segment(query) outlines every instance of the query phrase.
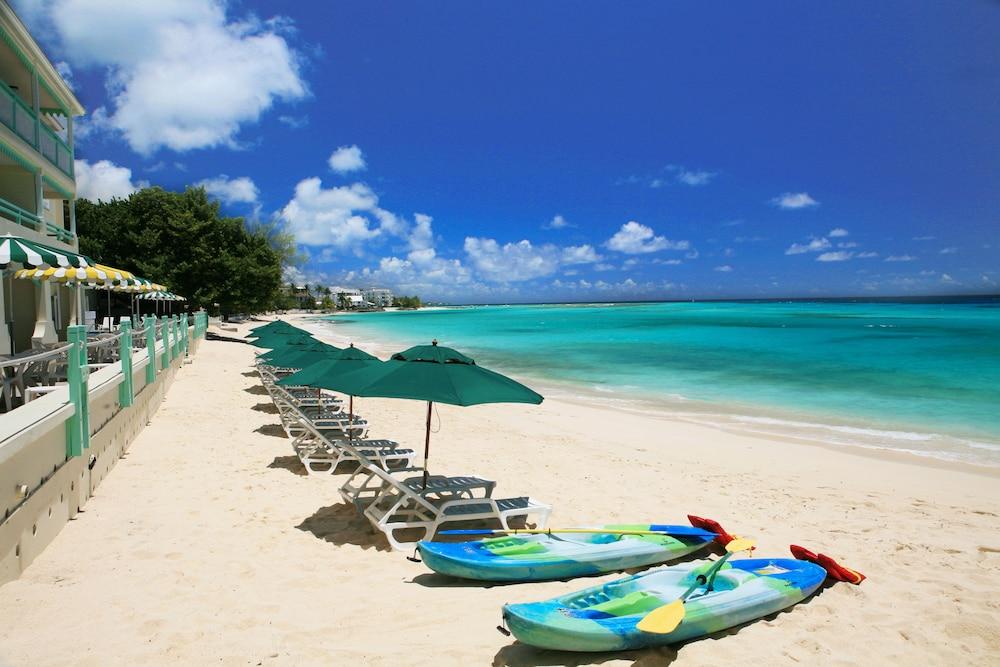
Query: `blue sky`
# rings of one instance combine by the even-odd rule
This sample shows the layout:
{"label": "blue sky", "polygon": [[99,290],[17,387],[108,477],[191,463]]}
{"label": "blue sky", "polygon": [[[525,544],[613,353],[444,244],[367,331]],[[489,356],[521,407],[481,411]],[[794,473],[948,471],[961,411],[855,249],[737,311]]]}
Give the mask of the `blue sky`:
{"label": "blue sky", "polygon": [[276,221],[295,234],[309,259],[288,274],[297,281],[383,286],[451,302],[1000,292],[1000,46],[1000,4],[993,2],[684,3],[286,2],[15,0],[15,6],[69,76],[89,114],[80,123],[78,182],[82,196],[123,196],[147,183],[174,189],[203,182],[231,214]]}

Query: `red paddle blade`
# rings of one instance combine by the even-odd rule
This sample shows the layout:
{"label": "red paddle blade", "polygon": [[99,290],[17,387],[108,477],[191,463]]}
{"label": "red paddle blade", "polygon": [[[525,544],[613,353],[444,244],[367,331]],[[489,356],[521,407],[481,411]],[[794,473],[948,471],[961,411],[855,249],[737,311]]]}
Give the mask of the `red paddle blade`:
{"label": "red paddle blade", "polygon": [[715,520],[700,517],[693,515],[688,515],[688,519],[692,526],[712,532],[718,535],[716,539],[722,546],[726,546],[730,542],[736,538],[723,529],[721,525]]}
{"label": "red paddle blade", "polygon": [[826,570],[828,577],[836,580],[858,585],[866,579],[866,576],[859,572],[839,564],[832,558],[824,554],[817,554],[803,547],[796,545],[791,545],[790,548],[793,556],[797,559],[812,562],[822,567]]}

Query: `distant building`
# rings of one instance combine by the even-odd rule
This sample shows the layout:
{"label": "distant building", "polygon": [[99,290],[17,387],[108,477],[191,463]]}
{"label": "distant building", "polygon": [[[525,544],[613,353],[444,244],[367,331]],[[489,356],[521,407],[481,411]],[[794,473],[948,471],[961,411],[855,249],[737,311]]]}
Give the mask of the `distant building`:
{"label": "distant building", "polygon": [[332,286],[330,289],[338,308],[349,309],[361,308],[364,304],[365,300],[361,290],[354,288],[336,286]]}
{"label": "distant building", "polygon": [[377,307],[385,307],[392,306],[394,296],[391,290],[382,288],[368,288],[361,291],[365,302]]}

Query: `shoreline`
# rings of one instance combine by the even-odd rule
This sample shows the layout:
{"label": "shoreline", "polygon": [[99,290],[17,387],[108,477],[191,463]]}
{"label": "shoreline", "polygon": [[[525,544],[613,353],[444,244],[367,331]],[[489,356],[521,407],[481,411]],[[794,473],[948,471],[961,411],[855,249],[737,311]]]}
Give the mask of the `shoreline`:
{"label": "shoreline", "polygon": [[[535,650],[495,631],[502,604],[545,599],[619,579],[621,572],[564,581],[488,586],[445,579],[389,548],[383,537],[336,492],[346,475],[306,475],[251,364],[257,347],[207,339],[200,353],[77,519],[69,523],[19,579],[0,587],[0,663],[15,665],[257,664],[486,665],[720,665],[995,664],[1000,653],[997,600],[1000,577],[1000,488],[993,477],[851,455],[854,450],[775,445],[775,439],[733,434],[706,426],[554,400],[535,405],[437,406],[430,465],[434,474],[477,475],[497,482],[496,497],[530,496],[553,507],[551,526],[683,522],[687,513],[717,519],[726,529],[757,540],[759,557],[787,557],[789,543],[822,552],[869,577],[861,586],[833,585],[785,612],[675,647],[592,655]],[[354,405],[371,424],[371,438],[389,438],[422,452],[426,407],[420,402],[365,397]],[[82,619],[79,623],[52,623],[53,616]]]}
{"label": "shoreline", "polygon": [[[845,421],[839,422],[819,421],[820,416],[790,411],[771,410],[767,407],[730,403],[711,403],[680,398],[676,405],[663,398],[616,391],[600,391],[572,381],[520,375],[523,380],[541,392],[548,401],[557,401],[590,409],[599,408],[620,410],[636,416],[707,427],[736,435],[776,440],[797,445],[816,447],[835,452],[923,467],[974,474],[992,478],[1000,478],[1000,464],[979,463],[948,457],[945,452],[919,452],[867,441],[858,434],[849,442],[803,436],[794,432],[795,427],[835,429],[870,430],[892,432],[875,425],[859,426],[858,422]],[[364,330],[364,338],[355,338],[345,331],[337,332],[335,316],[301,314],[283,317],[291,322],[308,330],[321,340],[341,347],[351,343],[385,360],[404,343],[370,338],[372,332]],[[752,429],[750,420],[783,421],[776,430]],[[911,434],[966,439],[939,433],[915,431]]]}

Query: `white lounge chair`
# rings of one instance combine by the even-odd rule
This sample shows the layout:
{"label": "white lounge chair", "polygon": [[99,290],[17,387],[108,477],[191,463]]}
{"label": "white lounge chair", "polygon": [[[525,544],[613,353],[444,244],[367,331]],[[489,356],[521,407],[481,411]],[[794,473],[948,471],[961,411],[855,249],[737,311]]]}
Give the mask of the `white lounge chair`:
{"label": "white lounge chair", "polygon": [[[362,462],[362,466],[371,474],[382,481],[382,489],[363,510],[363,514],[376,529],[384,533],[391,547],[396,550],[407,550],[415,541],[432,538],[443,525],[456,522],[494,520],[504,529],[510,529],[509,521],[513,518],[535,516],[538,527],[545,528],[551,511],[551,506],[526,496],[500,499],[490,497],[442,498],[421,494],[418,490],[423,478],[416,478],[408,482],[368,462]],[[416,533],[415,539],[406,539],[398,534],[404,531]]]}
{"label": "white lounge chair", "polygon": [[287,406],[286,415],[290,423],[286,430],[292,439],[292,447],[309,474],[335,474],[339,463],[359,461],[358,455],[387,469],[411,467],[416,454],[412,449],[401,449],[394,441],[366,439],[367,423],[357,419],[350,423],[345,414],[342,419],[314,419],[301,409],[294,406]]}

